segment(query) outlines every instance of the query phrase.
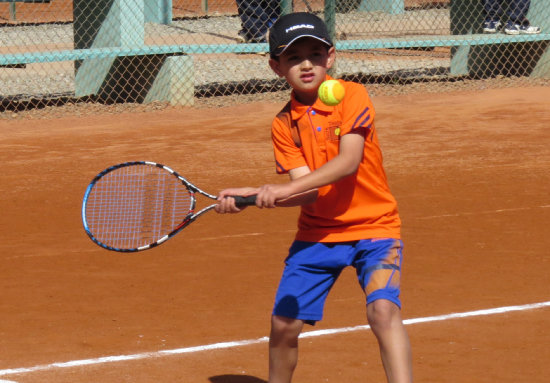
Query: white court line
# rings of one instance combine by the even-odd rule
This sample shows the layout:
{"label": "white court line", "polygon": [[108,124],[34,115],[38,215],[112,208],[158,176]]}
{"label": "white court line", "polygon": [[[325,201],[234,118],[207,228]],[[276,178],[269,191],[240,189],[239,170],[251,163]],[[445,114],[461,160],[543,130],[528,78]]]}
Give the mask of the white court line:
{"label": "white court line", "polygon": [[217,240],[221,238],[237,238],[253,236],[261,236],[266,234],[267,233],[259,232],[252,232],[254,233],[250,233],[234,234],[221,236],[211,237],[202,237],[197,240],[199,240],[203,241],[208,240]]}
{"label": "white court line", "polygon": [[290,229],[286,230],[282,230],[274,232],[259,232],[247,233],[235,234],[219,236],[211,237],[203,237],[196,239],[202,241],[218,240],[222,238],[238,238],[255,236],[259,236],[284,233],[295,233],[297,229]]}
{"label": "white court line", "polygon": [[415,219],[430,219],[437,218],[454,217],[474,215],[481,214],[490,214],[507,212],[518,211],[522,211],[542,208],[542,209],[546,208],[550,208],[550,205],[540,205],[542,206],[526,207],[510,208],[484,211],[468,212],[462,212],[450,214],[437,215],[429,216],[418,217]]}
{"label": "white court line", "polygon": [[[481,214],[491,214],[509,212],[530,210],[537,209],[541,209],[550,208],[550,205],[543,205],[539,206],[510,208],[491,210],[470,212],[462,212],[438,215],[415,217],[411,217],[411,219],[425,220],[429,219],[440,218],[455,217],[476,215]],[[295,229],[291,229],[274,232],[261,232],[245,233],[228,235],[209,237],[202,237],[197,240],[205,241],[218,240],[224,238],[236,238],[257,236],[261,236],[269,234],[295,232]]]}
{"label": "white court line", "polygon": [[[263,337],[255,339],[227,342],[168,350],[135,354],[103,357],[91,359],[78,360],[33,366],[34,367],[16,368],[0,370],[0,376],[30,373],[57,369],[95,365],[117,362],[157,358],[165,356],[199,352],[213,350],[234,348],[244,346],[264,343],[268,343],[268,337]],[[550,301],[545,302],[480,310],[460,313],[456,313],[420,318],[408,319],[403,321],[404,325],[450,320],[454,319],[471,317],[493,315],[517,311],[524,311],[550,307]],[[305,332],[300,335],[300,338],[305,338],[367,330],[371,326],[365,325],[358,326],[320,330]]]}

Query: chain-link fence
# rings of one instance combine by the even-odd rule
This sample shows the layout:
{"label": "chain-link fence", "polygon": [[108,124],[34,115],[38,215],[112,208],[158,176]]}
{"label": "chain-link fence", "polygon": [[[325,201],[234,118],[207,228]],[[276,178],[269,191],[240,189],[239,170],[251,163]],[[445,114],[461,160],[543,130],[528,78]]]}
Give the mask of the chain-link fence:
{"label": "chain-link fence", "polygon": [[535,78],[550,79],[550,0],[510,0],[191,0],[0,0],[0,110],[22,110],[46,104],[55,105],[70,100],[96,100],[102,102],[140,102],[160,101],[174,104],[191,105],[199,97],[273,91],[286,86],[268,67],[266,54],[268,47],[265,40],[267,29],[279,15],[294,11],[313,12],[324,18],[335,41],[338,52],[334,76],[367,83],[454,82],[461,79],[476,79],[506,76],[528,81]]}

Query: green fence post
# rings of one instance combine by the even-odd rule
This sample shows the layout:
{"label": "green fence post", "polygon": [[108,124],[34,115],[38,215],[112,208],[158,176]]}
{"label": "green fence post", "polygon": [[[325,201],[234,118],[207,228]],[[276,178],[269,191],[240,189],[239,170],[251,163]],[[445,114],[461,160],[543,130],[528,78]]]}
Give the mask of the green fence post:
{"label": "green fence post", "polygon": [[288,14],[293,12],[293,4],[292,0],[281,0],[280,6],[281,8],[281,14],[284,15]]}
{"label": "green fence post", "polygon": [[171,24],[173,15],[172,8],[172,0],[154,0],[150,1],[146,1],[145,6],[145,21],[155,23],[168,25]]}
{"label": "green fence post", "polygon": [[16,21],[16,4],[15,2],[11,2],[9,5],[9,10],[10,18],[12,21]]}
{"label": "green fence post", "polygon": [[[324,13],[324,20],[328,30],[329,35],[334,44],[336,44],[336,0],[325,0]],[[337,72],[336,66],[336,62],[328,72],[331,76],[335,76],[336,70]]]}
{"label": "green fence post", "polygon": [[[536,64],[529,75],[533,77],[537,77],[550,78],[550,40],[532,43],[530,47],[535,54],[532,60],[536,60]],[[550,33],[550,0],[532,0],[529,12],[528,13],[528,17],[532,25],[541,27],[542,33]]]}
{"label": "green fence post", "polygon": [[335,23],[336,25],[336,0],[325,0],[324,13],[325,22],[330,36],[333,41],[335,40],[336,34]]}

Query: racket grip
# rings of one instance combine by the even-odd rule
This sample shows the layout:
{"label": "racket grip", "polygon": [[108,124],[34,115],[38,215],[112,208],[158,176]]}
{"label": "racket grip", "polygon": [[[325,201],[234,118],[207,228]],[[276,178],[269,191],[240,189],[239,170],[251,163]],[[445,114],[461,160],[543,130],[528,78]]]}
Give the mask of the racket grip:
{"label": "racket grip", "polygon": [[256,199],[256,195],[252,195],[247,197],[239,196],[231,196],[235,199],[235,203],[237,207],[239,207],[250,206],[255,205]]}

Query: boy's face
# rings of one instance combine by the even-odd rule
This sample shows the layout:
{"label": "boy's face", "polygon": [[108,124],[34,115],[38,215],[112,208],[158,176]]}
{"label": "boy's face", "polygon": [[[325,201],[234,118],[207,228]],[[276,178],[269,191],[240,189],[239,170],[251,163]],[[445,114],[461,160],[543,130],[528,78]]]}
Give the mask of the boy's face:
{"label": "boy's face", "polygon": [[326,78],[327,71],[332,67],[335,59],[335,49],[314,38],[305,37],[297,40],[278,57],[278,60],[270,59],[269,63],[274,72],[281,77],[284,77],[293,89],[296,97],[299,101],[307,105],[313,104],[317,98],[317,92],[320,85]]}

